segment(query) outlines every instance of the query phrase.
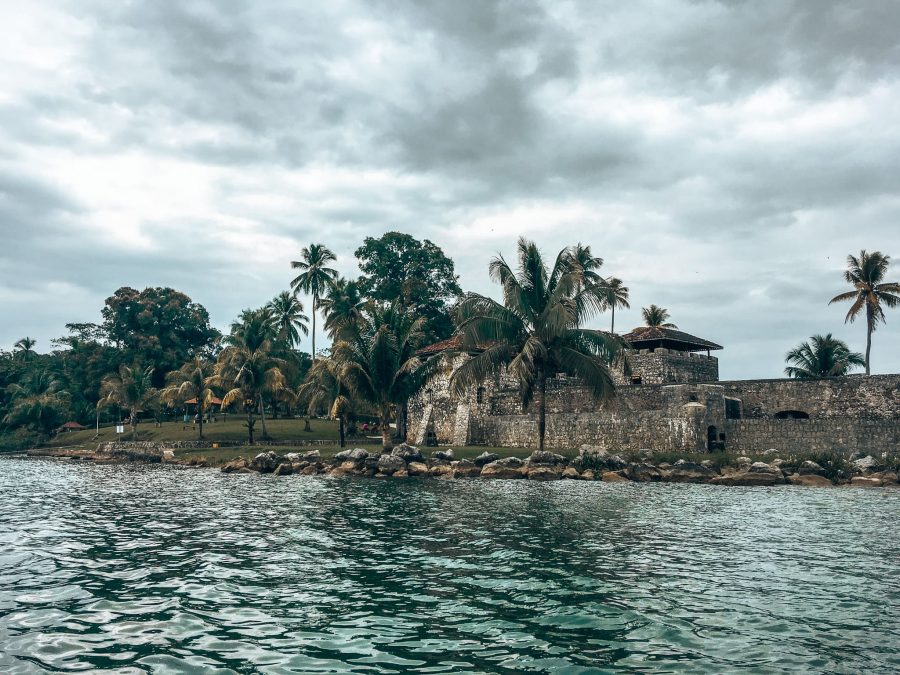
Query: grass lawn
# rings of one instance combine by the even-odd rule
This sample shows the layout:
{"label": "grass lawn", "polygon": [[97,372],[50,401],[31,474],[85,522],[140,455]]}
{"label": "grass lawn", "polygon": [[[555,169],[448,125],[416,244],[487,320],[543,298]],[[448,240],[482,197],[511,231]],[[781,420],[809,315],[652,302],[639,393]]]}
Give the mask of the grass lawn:
{"label": "grass lawn", "polygon": [[[267,420],[266,425],[271,438],[279,441],[298,440],[333,440],[337,443],[339,436],[338,423],[332,420],[314,419],[310,420],[311,432],[305,432],[303,418]],[[198,426],[192,423],[174,422],[163,422],[158,428],[153,421],[144,420],[137,427],[136,441],[187,441],[200,439]],[[130,426],[125,425],[125,434],[117,434],[114,426],[100,427],[100,439],[95,439],[95,429],[60,433],[50,442],[50,446],[93,446],[100,442],[119,440],[131,440]],[[209,442],[224,441],[241,441],[247,439],[247,431],[244,425],[245,417],[229,414],[225,421],[220,417],[216,423],[204,424],[204,439]],[[257,419],[255,435],[258,440],[262,434],[262,423]]]}

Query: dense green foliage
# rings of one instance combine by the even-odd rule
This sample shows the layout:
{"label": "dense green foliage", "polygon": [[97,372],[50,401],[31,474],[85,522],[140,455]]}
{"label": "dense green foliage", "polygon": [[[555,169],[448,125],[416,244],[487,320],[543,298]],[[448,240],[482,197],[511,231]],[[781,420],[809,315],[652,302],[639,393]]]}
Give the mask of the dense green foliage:
{"label": "dense green foliage", "polygon": [[830,333],[824,336],[820,335],[811,336],[810,341],[805,341],[787,353],[785,359],[789,365],[785,368],[785,374],[793,378],[802,378],[831,377],[847,375],[854,367],[861,367],[865,365],[864,357],[859,353],[851,352],[847,344],[841,340],[834,338]]}

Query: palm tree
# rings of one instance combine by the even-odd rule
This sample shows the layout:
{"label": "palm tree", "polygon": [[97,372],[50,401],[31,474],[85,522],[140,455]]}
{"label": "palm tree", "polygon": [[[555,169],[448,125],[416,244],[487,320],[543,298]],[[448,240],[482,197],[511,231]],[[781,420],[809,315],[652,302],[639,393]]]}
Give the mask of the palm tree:
{"label": "palm tree", "polygon": [[642,308],[642,316],[646,326],[653,327],[659,327],[677,329],[675,324],[668,322],[670,316],[668,310],[651,303],[650,307]]}
{"label": "palm tree", "polygon": [[361,321],[366,304],[357,282],[341,277],[334,280],[327,290],[326,295],[319,300],[319,305],[325,318],[325,328],[332,340],[340,339],[342,332],[348,329],[352,331]]}
{"label": "palm tree", "polygon": [[629,288],[625,287],[622,280],[616,277],[612,277],[606,280],[607,292],[607,296],[604,304],[611,309],[611,327],[610,332],[614,333],[615,310],[617,307],[630,308],[629,300]]}
{"label": "palm tree", "polygon": [[270,312],[264,308],[260,310],[245,310],[242,314],[242,320],[233,324],[231,334],[223,338],[224,347],[220,353],[210,384],[227,390],[223,398],[223,407],[237,401],[242,401],[247,418],[248,440],[250,445],[254,445],[255,409],[260,411],[264,438],[268,437],[265,420],[263,393],[276,393],[285,386],[285,378],[280,368],[284,361],[274,355],[273,342],[275,336]]}
{"label": "palm tree", "polygon": [[15,342],[14,347],[14,354],[16,358],[26,362],[31,360],[36,354],[34,347],[36,344],[36,339],[27,336]]}
{"label": "palm tree", "polygon": [[312,296],[312,358],[314,363],[316,358],[315,339],[316,313],[318,309],[319,300],[337,276],[337,270],[327,267],[328,262],[336,261],[336,257],[332,251],[322,244],[312,244],[303,248],[301,252],[301,261],[291,261],[291,268],[303,270],[290,284],[295,293],[301,291]]}
{"label": "palm tree", "polygon": [[62,381],[48,370],[39,370],[28,374],[21,382],[9,385],[6,389],[6,393],[10,398],[10,406],[8,412],[3,419],[3,423],[11,426],[26,425],[48,436],[62,421],[68,411],[71,400],[70,394],[65,389]]}
{"label": "palm tree", "polygon": [[834,338],[831,333],[824,336],[820,335],[811,336],[809,343],[805,341],[787,353],[785,357],[786,362],[790,365],[784,369],[787,376],[800,379],[841,376],[845,375],[854,367],[861,367],[865,365],[865,360],[862,354],[850,351],[848,346],[844,341]]}
{"label": "palm tree", "polygon": [[356,399],[370,403],[378,412],[382,433],[383,450],[388,450],[393,446],[390,425],[394,410],[402,411],[409,399],[432,371],[436,358],[430,359],[423,365],[415,352],[428,339],[425,330],[427,317],[416,317],[411,310],[397,302],[385,307],[372,306],[359,325],[332,348],[333,357],[340,367],[340,378]]}
{"label": "palm tree", "polygon": [[130,366],[121,365],[117,375],[110,375],[104,378],[101,384],[101,405],[115,404],[129,411],[129,421],[131,428],[131,437],[134,441],[136,437],[137,414],[149,406],[158,395],[158,391],[152,386],[152,376],[155,369],[151,366],[142,369],[139,365]]}
{"label": "palm tree", "polygon": [[167,376],[168,386],[160,392],[160,399],[167,404],[182,403],[191,399],[197,399],[197,410],[199,418],[199,438],[203,440],[203,425],[205,412],[211,404],[214,394],[209,385],[212,380],[214,368],[210,362],[202,358],[196,358],[183,365],[180,369],[170,372]]}
{"label": "palm tree", "polygon": [[466,295],[456,310],[457,325],[462,338],[460,353],[468,353],[480,349],[480,353],[465,362],[451,376],[451,389],[457,396],[501,369],[518,380],[523,409],[537,397],[538,413],[538,447],[544,449],[546,423],[546,385],[549,378],[561,372],[579,378],[598,402],[615,396],[615,386],[608,365],[622,353],[622,342],[611,334],[581,327],[592,315],[602,310],[606,292],[605,285],[593,283],[586,277],[583,268],[573,256],[574,248],[565,249],[557,258],[552,271],[548,269],[535,243],[520,238],[518,242],[518,271],[514,272],[500,255],[492,260],[489,269],[492,279],[503,287],[503,305],[488,297],[472,293]]}
{"label": "palm tree", "polygon": [[289,348],[296,348],[300,341],[300,334],[309,335],[308,325],[309,317],[304,314],[304,306],[294,293],[283,291],[269,302],[266,306],[271,312],[276,325],[278,338],[284,341]]}
{"label": "palm tree", "polygon": [[879,322],[885,322],[884,307],[893,308],[900,304],[900,283],[884,281],[890,265],[890,257],[878,251],[870,253],[861,249],[859,257],[849,255],[847,259],[848,268],[844,273],[845,280],[852,286],[854,290],[839,294],[830,300],[829,304],[848,301],[853,303],[847,313],[845,323],[854,322],[864,308],[866,313],[867,333],[867,340],[865,358],[865,373],[870,376],[870,359],[872,336]]}
{"label": "palm tree", "polygon": [[345,432],[347,416],[352,412],[352,404],[349,391],[341,377],[341,365],[332,358],[325,358],[317,361],[311,368],[297,393],[299,399],[307,403],[308,407],[308,415],[314,415],[321,407],[326,407],[330,418],[339,420],[339,429],[340,447],[345,447]]}

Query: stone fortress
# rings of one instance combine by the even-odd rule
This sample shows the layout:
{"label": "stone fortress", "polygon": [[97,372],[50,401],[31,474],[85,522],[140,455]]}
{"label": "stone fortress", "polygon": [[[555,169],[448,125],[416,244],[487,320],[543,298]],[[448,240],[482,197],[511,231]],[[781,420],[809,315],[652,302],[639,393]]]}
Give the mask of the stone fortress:
{"label": "stone fortress", "polygon": [[[722,346],[674,329],[642,327],[622,336],[627,344],[628,376],[623,368],[614,372],[618,391],[614,400],[598,405],[578,381],[561,375],[548,382],[546,442],[547,448],[572,448],[587,444],[611,451],[641,450],[699,453],[721,450],[738,453],[777,451],[840,451],[873,454],[900,448],[900,374],[813,379],[785,379],[718,381],[718,359],[711,354]],[[452,338],[421,350],[423,356],[444,353],[442,371],[409,403],[408,441],[416,445],[435,444],[529,447],[537,444],[537,417],[535,405],[523,412],[516,382],[500,373],[459,398],[451,395],[449,387],[451,372],[470,356],[452,352],[460,344]]]}

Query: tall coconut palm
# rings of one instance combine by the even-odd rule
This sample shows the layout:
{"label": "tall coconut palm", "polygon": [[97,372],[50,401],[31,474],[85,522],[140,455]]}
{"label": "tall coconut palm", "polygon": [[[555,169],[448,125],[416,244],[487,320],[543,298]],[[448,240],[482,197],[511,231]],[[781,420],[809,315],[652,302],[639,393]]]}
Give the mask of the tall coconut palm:
{"label": "tall coconut palm", "polygon": [[415,353],[427,339],[425,317],[418,317],[398,303],[385,307],[371,307],[355,330],[332,347],[333,357],[340,367],[340,377],[356,399],[370,403],[378,412],[382,431],[383,448],[388,451],[392,446],[391,423],[394,411],[401,409],[430,373],[436,360],[431,358],[423,365]]}
{"label": "tall coconut palm", "polygon": [[306,403],[308,407],[308,415],[316,414],[320,408],[325,407],[328,411],[329,417],[339,421],[339,431],[340,447],[345,447],[345,432],[347,419],[352,410],[352,404],[349,390],[342,380],[340,364],[332,358],[324,358],[318,360],[311,368],[297,392],[298,399]]}
{"label": "tall coconut palm", "polygon": [[646,326],[653,327],[659,327],[677,329],[675,324],[668,322],[670,315],[666,309],[651,303],[650,307],[642,308],[642,316]]}
{"label": "tall coconut palm", "polygon": [[785,359],[789,365],[785,368],[785,372],[788,377],[802,379],[822,377],[832,377],[846,375],[853,367],[862,367],[866,364],[862,354],[850,351],[848,346],[844,341],[834,338],[830,332],[826,335],[813,335],[808,342],[804,341],[786,354]]}
{"label": "tall coconut palm", "polygon": [[50,435],[53,429],[63,422],[71,402],[71,397],[61,381],[50,370],[39,370],[27,374],[21,382],[9,385],[5,390],[10,399],[10,404],[8,412],[3,419],[4,424],[12,426],[24,425],[45,435]]}
{"label": "tall coconut palm", "polygon": [[325,320],[325,328],[332,340],[339,340],[343,331],[348,330],[352,331],[361,321],[366,304],[366,300],[362,296],[360,288],[357,282],[341,277],[334,280],[324,296],[319,301]]}
{"label": "tall coconut palm", "polygon": [[301,252],[301,260],[291,262],[291,268],[301,270],[300,274],[292,280],[291,287],[296,292],[303,292],[312,296],[312,358],[314,363],[316,358],[315,341],[316,314],[318,310],[319,300],[325,293],[332,282],[337,276],[337,271],[327,266],[331,262],[335,261],[336,257],[332,251],[322,244],[313,244],[303,248]]}
{"label": "tall coconut palm", "polygon": [[101,384],[101,405],[115,404],[129,411],[129,421],[131,428],[131,437],[134,441],[136,437],[137,414],[141,411],[150,406],[158,395],[158,390],[152,386],[152,377],[155,369],[151,366],[143,368],[138,365],[131,366],[121,365],[116,375],[110,375],[104,378]]}
{"label": "tall coconut palm", "polygon": [[456,311],[456,320],[462,339],[460,352],[482,351],[461,365],[451,376],[451,390],[458,396],[490,375],[503,369],[518,381],[521,400],[525,409],[536,397],[538,410],[538,448],[544,449],[546,426],[546,387],[548,379],[560,372],[579,378],[598,402],[615,396],[615,385],[608,365],[622,353],[623,344],[613,334],[582,328],[585,321],[604,308],[605,286],[592,283],[586,278],[583,268],[572,256],[573,248],[565,249],[557,258],[552,270],[548,270],[539,250],[533,242],[520,238],[518,244],[518,268],[515,273],[500,255],[491,261],[489,269],[492,279],[503,287],[503,305],[488,297],[472,293],[464,297]]}
{"label": "tall coconut palm", "polygon": [[304,336],[309,334],[309,317],[304,314],[304,305],[295,294],[284,290],[265,306],[271,311],[273,320],[277,328],[277,335],[279,339],[284,341],[287,346],[292,349],[299,345],[301,332]]}
{"label": "tall coconut palm", "polygon": [[204,417],[211,404],[215,394],[209,384],[213,381],[214,369],[213,364],[203,358],[196,358],[183,365],[180,369],[170,372],[167,376],[167,385],[160,393],[160,400],[170,405],[176,403],[182,404],[191,399],[197,399],[197,412],[199,419],[199,438],[204,439],[203,429]]}
{"label": "tall coconut palm", "polygon": [[885,282],[890,263],[890,257],[878,251],[870,253],[862,249],[858,257],[849,254],[847,261],[847,269],[844,273],[845,280],[852,286],[853,290],[839,294],[830,300],[829,304],[848,301],[853,302],[845,318],[845,323],[852,323],[865,309],[867,332],[867,339],[865,357],[865,373],[870,376],[870,360],[872,336],[879,322],[885,322],[884,307],[893,308],[900,304],[900,282]]}
{"label": "tall coconut palm", "polygon": [[607,294],[604,303],[611,311],[611,327],[610,332],[614,334],[615,311],[617,307],[630,308],[629,300],[629,290],[620,278],[612,277],[606,280]]}
{"label": "tall coconut palm", "polygon": [[36,354],[34,347],[37,341],[33,338],[27,336],[14,343],[14,357],[23,361],[31,361]]}
{"label": "tall coconut palm", "polygon": [[273,342],[275,336],[270,312],[266,309],[248,310],[242,313],[242,321],[233,324],[231,334],[221,339],[224,347],[220,353],[210,384],[226,390],[222,405],[227,406],[236,401],[242,402],[247,417],[248,443],[254,445],[255,412],[258,408],[262,423],[263,437],[267,438],[263,393],[276,393],[285,386],[285,378],[280,368],[284,361],[274,355]]}

